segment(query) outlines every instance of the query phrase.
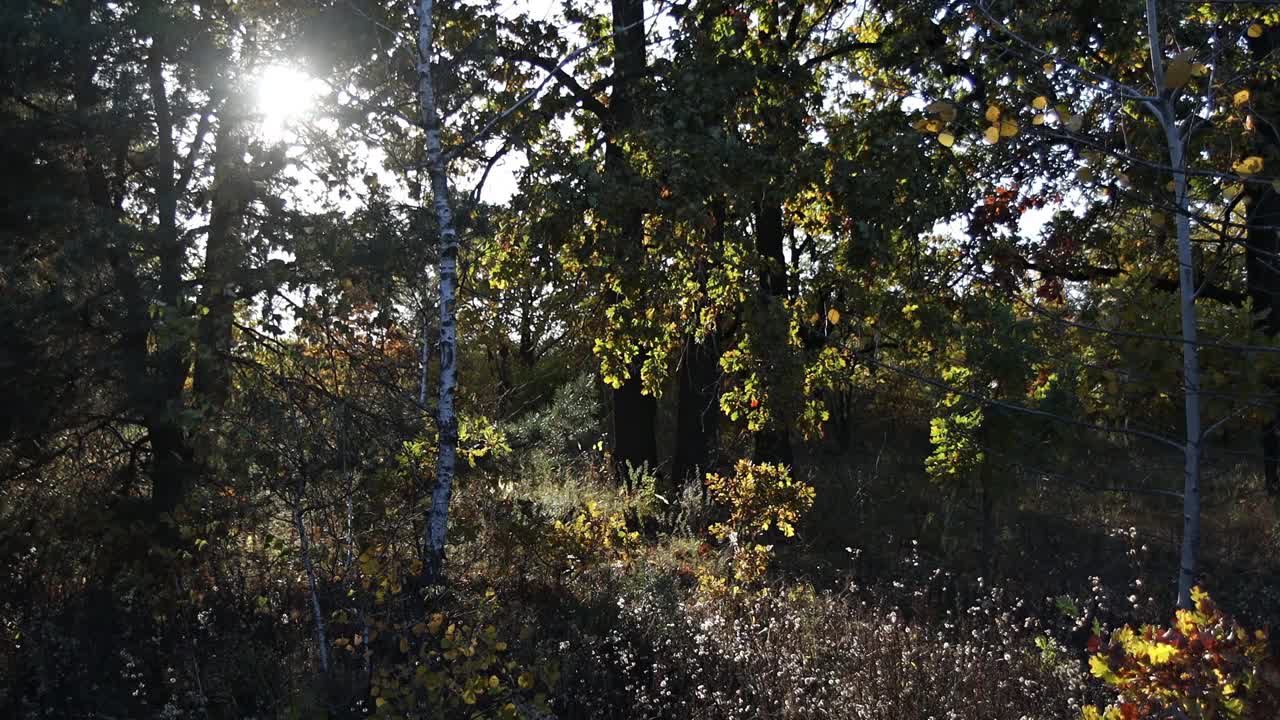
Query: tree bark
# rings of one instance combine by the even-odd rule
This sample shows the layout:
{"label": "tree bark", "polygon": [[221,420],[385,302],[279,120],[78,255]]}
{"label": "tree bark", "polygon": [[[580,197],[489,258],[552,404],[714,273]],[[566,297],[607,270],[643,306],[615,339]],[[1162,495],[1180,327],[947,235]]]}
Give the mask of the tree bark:
{"label": "tree bark", "polygon": [[[617,198],[627,197],[632,180],[632,170],[624,149],[626,134],[636,126],[635,80],[642,76],[646,65],[646,41],[643,0],[611,0],[612,19],[614,28],[613,87],[609,105],[607,137],[605,152],[605,174]],[[643,391],[640,369],[644,360],[643,355],[632,363],[621,387],[613,391],[613,456],[619,478],[627,482],[630,468],[647,467],[651,472],[657,469],[658,458],[656,435],[657,402],[655,397]],[[643,229],[643,211],[619,199],[613,213],[618,233],[616,252],[619,259],[629,258],[642,251]]]}
{"label": "tree bark", "polygon": [[[678,369],[677,422],[674,457],[668,487],[672,503],[687,482],[700,480],[699,474],[710,469],[718,440],[718,423],[720,412],[718,405],[720,376],[718,339],[714,330],[700,341],[692,335],[686,339],[683,361]],[[708,250],[712,251],[722,246],[726,219],[725,205],[721,197],[710,202],[713,225],[708,229],[706,243]],[[705,291],[706,279],[705,268],[699,268],[699,282]]]}
{"label": "tree bark", "polygon": [[[1270,340],[1280,334],[1280,216],[1280,196],[1272,186],[1247,183],[1246,276],[1247,290],[1256,319],[1253,327]],[[1250,91],[1254,102],[1267,104],[1256,112],[1255,125],[1258,129],[1252,154],[1265,157],[1275,148],[1280,146],[1280,129],[1265,118],[1274,118],[1280,107],[1274,100],[1277,84],[1269,74]],[[1267,494],[1273,498],[1280,497],[1280,408],[1272,406],[1266,409],[1270,417],[1261,431],[1264,483]],[[1280,43],[1280,29],[1268,28],[1261,37],[1248,39],[1251,57],[1263,64]],[[1280,390],[1280,380],[1267,378],[1266,385],[1270,391]]]}
{"label": "tree bark", "polygon": [[1184,608],[1192,607],[1191,594],[1198,569],[1200,537],[1200,447],[1202,437],[1200,419],[1200,379],[1197,311],[1195,305],[1195,288],[1188,208],[1186,164],[1184,150],[1170,106],[1166,100],[1168,123],[1166,131],[1170,147],[1170,159],[1175,175],[1175,205],[1179,213],[1177,223],[1180,287],[1180,300],[1184,387],[1185,435],[1183,510],[1183,534],[1178,589],[1178,606]]}
{"label": "tree bark", "polygon": [[455,478],[458,431],[454,402],[457,381],[456,354],[456,266],[459,243],[449,196],[449,182],[442,146],[440,121],[431,73],[431,60],[433,53],[433,0],[419,0],[418,70],[420,108],[426,137],[427,169],[430,180],[439,236],[438,274],[439,278],[439,345],[440,359],[438,404],[436,418],[439,436],[436,479],[426,525],[424,547],[424,579],[429,585],[443,582],[443,567],[449,506]]}
{"label": "tree bark", "polygon": [[1179,268],[1179,283],[1185,426],[1183,508],[1183,533],[1178,581],[1177,607],[1192,608],[1191,592],[1197,576],[1200,540],[1200,450],[1202,438],[1201,428],[1199,347],[1194,264],[1191,242],[1187,168],[1187,147],[1177,120],[1170,91],[1164,89],[1164,63],[1159,32],[1156,0],[1147,0],[1146,9],[1150,56],[1158,99],[1151,102],[1157,120],[1164,129],[1174,186]]}
{"label": "tree bark", "polygon": [[[182,407],[182,395],[186,377],[188,352],[179,339],[161,342],[151,359],[152,373],[145,398],[139,398],[144,405],[152,452],[152,501],[157,517],[171,516],[185,497],[191,478],[194,455],[177,416]],[[177,185],[177,158],[173,133],[174,127],[164,75],[164,65],[167,42],[162,33],[153,37],[147,68],[157,135],[157,157],[154,178],[157,208],[157,226],[153,235],[160,271],[157,299],[160,312],[175,313],[181,312],[183,251],[177,232],[177,210],[179,189]]]}
{"label": "tree bark", "polygon": [[[761,298],[768,310],[766,316],[772,318],[775,312],[780,312],[781,304],[788,292],[786,256],[784,252],[785,226],[781,200],[775,197],[767,197],[757,208],[756,248],[758,257],[763,264],[760,280]],[[781,407],[771,408],[769,424],[756,434],[753,458],[756,462],[778,463],[790,466],[795,461],[789,434],[789,420]]]}
{"label": "tree bark", "polygon": [[[1280,235],[1275,228],[1280,226],[1280,197],[1272,187],[1251,187],[1246,191],[1252,196],[1247,217],[1246,243],[1246,270],[1248,290],[1255,316],[1254,328],[1269,339],[1274,339],[1280,331]],[[1269,497],[1280,497],[1280,410],[1273,406],[1266,409],[1270,416],[1261,431],[1261,444],[1264,485]],[[1273,378],[1266,378],[1265,384],[1272,392],[1280,388],[1280,382]]]}
{"label": "tree bark", "polygon": [[243,263],[244,251],[241,235],[244,211],[251,197],[252,187],[244,166],[245,143],[237,103],[228,100],[221,115],[213,152],[214,173],[210,206],[210,220],[206,243],[202,285],[199,303],[202,309],[198,329],[198,352],[195,365],[193,387],[196,400],[212,418],[220,414],[229,396],[230,380],[229,358],[233,339],[233,322],[236,296],[232,284]]}
{"label": "tree bark", "polygon": [[293,522],[299,537],[301,557],[307,577],[320,665],[322,673],[328,674],[330,667],[327,636],[323,611],[319,596],[316,572],[310,553],[310,544],[306,532],[303,509],[303,491],[306,483],[299,481],[299,492],[293,512]]}

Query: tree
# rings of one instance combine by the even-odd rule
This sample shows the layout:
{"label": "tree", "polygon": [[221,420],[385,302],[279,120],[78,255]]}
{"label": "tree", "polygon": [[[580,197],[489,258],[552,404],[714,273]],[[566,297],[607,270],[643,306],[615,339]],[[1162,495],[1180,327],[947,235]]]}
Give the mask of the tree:
{"label": "tree", "polygon": [[[974,86],[990,90],[971,111],[985,107],[985,142],[1017,144],[1019,134],[1075,150],[1091,164],[1077,171],[1077,181],[1095,183],[1108,156],[1126,168],[1105,170],[1117,179],[1110,192],[1138,195],[1137,188],[1150,192],[1158,204],[1174,216],[1179,301],[1180,333],[1173,341],[1181,347],[1182,363],[1178,378],[1183,398],[1183,438],[1174,445],[1183,453],[1183,542],[1178,598],[1179,607],[1187,607],[1197,568],[1199,543],[1200,483],[1203,447],[1208,434],[1241,413],[1238,406],[1225,416],[1203,427],[1201,360],[1197,298],[1207,293],[1232,302],[1237,296],[1198,278],[1193,222],[1227,242],[1234,242],[1233,233],[1222,233],[1223,225],[1207,220],[1205,196],[1213,198],[1221,178],[1243,177],[1245,183],[1256,183],[1262,158],[1230,159],[1230,173],[1195,168],[1193,162],[1205,157],[1221,168],[1226,137],[1235,131],[1216,120],[1249,94],[1236,89],[1247,63],[1223,34],[1246,31],[1238,16],[1207,11],[1188,19],[1149,2],[1141,15],[1126,9],[1114,8],[1106,21],[1117,24],[1142,19],[1146,45],[1128,43],[1120,34],[1100,32],[1088,23],[1078,26],[1070,3],[1051,15],[1055,20],[1032,30],[1012,8],[993,3],[977,3],[970,10],[986,34],[973,45],[1016,57],[1008,68],[998,63],[985,70],[1030,76],[1041,62],[1053,88],[1027,101],[1028,90],[996,91],[974,71]],[[956,106],[943,100],[925,108],[939,118],[919,126],[950,147],[955,137]],[[1160,29],[1170,22],[1185,34],[1187,45],[1204,47],[1206,63],[1197,63],[1194,48],[1166,58]],[[1074,42],[1079,46],[1097,38],[1104,50],[1080,54],[1054,32],[1075,30]],[[1028,126],[1012,108],[1022,105],[1036,113]],[[1150,94],[1134,89],[1146,81],[1155,85]],[[1144,56],[1149,77],[1144,77],[1137,60]],[[1150,124],[1144,124],[1134,109],[1143,109]],[[1190,190],[1198,184],[1203,194],[1197,199]],[[1138,174],[1155,176],[1150,180],[1132,181]],[[1241,398],[1240,406],[1253,405],[1252,399]],[[1050,95],[1058,95],[1060,102],[1055,107]],[[1167,179],[1169,188],[1156,190]],[[1055,124],[1062,129],[1045,130]]]}
{"label": "tree", "polygon": [[434,42],[433,0],[421,0],[418,9],[419,92],[427,155],[426,165],[430,180],[439,236],[439,329],[440,363],[439,396],[436,415],[439,436],[435,483],[426,528],[424,573],[428,583],[439,583],[442,577],[449,502],[452,494],[456,463],[458,436],[458,422],[454,408],[457,380],[456,355],[457,351],[456,296],[458,241],[449,194],[449,182],[441,140],[441,130],[431,71]]}

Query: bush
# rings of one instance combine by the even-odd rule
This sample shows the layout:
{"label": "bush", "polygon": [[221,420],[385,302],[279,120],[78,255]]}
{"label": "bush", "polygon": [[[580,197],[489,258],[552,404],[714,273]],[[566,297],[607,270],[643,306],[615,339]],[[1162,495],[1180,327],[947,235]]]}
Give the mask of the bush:
{"label": "bush", "polygon": [[1198,587],[1192,590],[1193,609],[1178,609],[1169,628],[1146,625],[1136,630],[1127,625],[1112,632],[1104,648],[1099,627],[1089,641],[1091,673],[1119,693],[1119,701],[1103,710],[1088,705],[1082,712],[1085,720],[1127,720],[1168,717],[1207,720],[1214,718],[1274,718],[1280,710],[1280,684],[1274,676],[1261,671],[1267,658],[1267,632],[1260,630],[1250,633],[1215,605],[1209,595]]}

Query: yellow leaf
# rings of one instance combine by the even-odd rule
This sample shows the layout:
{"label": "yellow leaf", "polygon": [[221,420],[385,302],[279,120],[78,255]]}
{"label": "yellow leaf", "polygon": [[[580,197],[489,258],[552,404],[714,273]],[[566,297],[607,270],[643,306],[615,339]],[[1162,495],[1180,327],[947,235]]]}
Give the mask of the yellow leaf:
{"label": "yellow leaf", "polygon": [[947,132],[943,132],[938,135],[938,142],[945,147],[952,147],[955,139],[951,133]]}
{"label": "yellow leaf", "polygon": [[1238,173],[1244,175],[1251,175],[1262,171],[1264,164],[1263,158],[1259,156],[1250,156],[1238,162],[1233,165],[1233,169]]}
{"label": "yellow leaf", "polygon": [[1117,678],[1109,666],[1105,658],[1100,655],[1095,655],[1091,657],[1089,662],[1091,674],[1105,681]]}
{"label": "yellow leaf", "polygon": [[407,653],[409,650],[409,644],[406,638],[401,637],[399,644],[399,648],[401,653]]}
{"label": "yellow leaf", "polygon": [[1190,81],[1193,71],[1191,58],[1193,51],[1186,51],[1172,58],[1165,69],[1164,89],[1180,89]]}
{"label": "yellow leaf", "polygon": [[1192,75],[1197,78],[1206,76],[1210,70],[1205,64],[1196,62],[1192,66]]}
{"label": "yellow leaf", "polygon": [[1032,107],[1037,110],[1043,110],[1047,108],[1048,104],[1048,99],[1044,96],[1037,96],[1032,102]]}
{"label": "yellow leaf", "polygon": [[533,687],[534,683],[534,677],[531,672],[525,671],[518,676],[518,684],[521,689],[529,689]]}
{"label": "yellow leaf", "polygon": [[810,316],[808,320],[809,324],[816,325],[820,322],[821,316],[816,312]]}
{"label": "yellow leaf", "polygon": [[925,125],[925,129],[927,132],[934,133],[939,132],[943,127],[941,122],[937,120],[928,120]]}
{"label": "yellow leaf", "polygon": [[1156,643],[1147,648],[1147,653],[1150,660],[1153,665],[1160,665],[1168,662],[1178,655],[1178,649],[1171,645],[1160,643]]}
{"label": "yellow leaf", "polygon": [[1042,113],[1034,116],[1032,120],[1032,124],[1036,126],[1044,125],[1046,119],[1046,115]]}
{"label": "yellow leaf", "polygon": [[1265,29],[1259,23],[1253,23],[1248,27],[1247,32],[1248,37],[1256,39],[1261,37]]}
{"label": "yellow leaf", "polygon": [[839,324],[841,317],[839,311],[833,307],[828,310],[826,317],[828,322],[833,325]]}
{"label": "yellow leaf", "polygon": [[999,133],[999,137],[1006,138],[1016,136],[1019,131],[1019,127],[1016,121],[1012,119],[1007,119],[1000,122]]}
{"label": "yellow leaf", "polygon": [[922,118],[914,122],[912,126],[915,130],[923,132],[927,131],[928,125],[933,121],[923,118]]}
{"label": "yellow leaf", "polygon": [[498,677],[492,674],[488,679],[488,686],[491,688],[496,688],[500,685],[500,681]]}
{"label": "yellow leaf", "polygon": [[998,143],[1000,136],[1000,128],[993,126],[986,129],[984,133],[984,141],[990,144],[994,144]]}
{"label": "yellow leaf", "polygon": [[1047,62],[1042,65],[1044,72],[1049,73],[1054,72],[1055,68],[1055,64],[1051,62]]}
{"label": "yellow leaf", "polygon": [[985,114],[986,121],[994,123],[997,122],[1001,114],[1001,110],[993,105],[987,108]]}
{"label": "yellow leaf", "polygon": [[1233,104],[1237,107],[1243,106],[1249,102],[1250,98],[1250,92],[1246,88],[1237,92],[1233,96]]}

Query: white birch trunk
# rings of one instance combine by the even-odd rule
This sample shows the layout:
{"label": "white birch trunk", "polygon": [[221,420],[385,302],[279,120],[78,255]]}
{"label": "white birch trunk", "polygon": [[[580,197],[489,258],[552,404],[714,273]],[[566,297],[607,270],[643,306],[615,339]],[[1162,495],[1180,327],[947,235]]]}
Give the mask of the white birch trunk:
{"label": "white birch trunk", "polygon": [[431,74],[431,59],[433,52],[433,0],[419,0],[418,67],[419,87],[422,121],[426,131],[427,170],[430,180],[439,234],[438,248],[440,373],[437,424],[439,432],[437,474],[425,530],[424,575],[428,584],[439,584],[443,577],[443,559],[446,537],[449,504],[455,476],[458,424],[454,409],[454,397],[457,378],[455,361],[456,335],[455,293],[458,240],[449,199],[449,184],[442,147],[440,123]]}
{"label": "white birch trunk", "polygon": [[1150,104],[1164,130],[1175,188],[1175,204],[1179,267],[1179,280],[1185,425],[1183,509],[1183,534],[1178,582],[1177,607],[1191,608],[1191,590],[1194,585],[1198,564],[1200,537],[1200,448],[1201,440],[1200,379],[1197,310],[1195,304],[1196,291],[1190,233],[1186,142],[1180,132],[1172,98],[1176,92],[1164,89],[1164,60],[1158,26],[1158,9],[1156,0],[1147,0],[1146,10],[1152,70],[1158,101]]}
{"label": "white birch trunk", "polygon": [[1174,169],[1176,219],[1179,265],[1179,282],[1184,385],[1185,441],[1183,507],[1183,531],[1178,586],[1177,605],[1183,609],[1192,607],[1191,590],[1194,585],[1198,564],[1200,537],[1200,377],[1198,355],[1198,335],[1194,269],[1191,245],[1185,151],[1171,112],[1165,134],[1169,144],[1171,165]]}
{"label": "white birch trunk", "polygon": [[[321,670],[323,674],[328,674],[330,667],[327,638],[324,616],[318,593],[318,583],[313,561],[310,555],[310,545],[305,526],[302,507],[303,499],[300,491],[293,512],[293,521],[299,537],[302,562],[307,576]],[[301,489],[302,483],[298,483]]]}

